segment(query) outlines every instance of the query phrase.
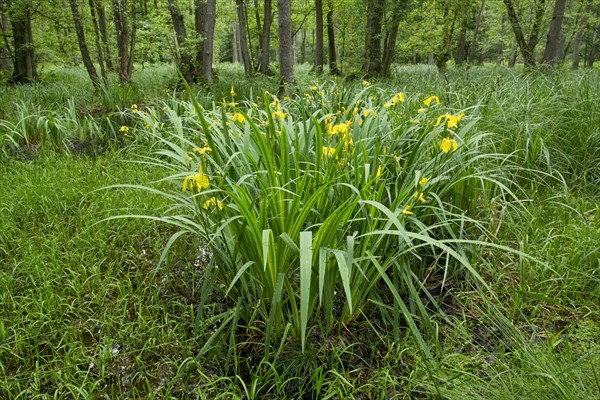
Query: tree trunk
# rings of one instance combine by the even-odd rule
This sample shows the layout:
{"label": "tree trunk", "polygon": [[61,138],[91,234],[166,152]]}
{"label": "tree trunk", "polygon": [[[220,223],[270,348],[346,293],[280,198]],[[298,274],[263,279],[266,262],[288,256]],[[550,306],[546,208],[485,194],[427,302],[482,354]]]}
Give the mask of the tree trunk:
{"label": "tree trunk", "polygon": [[248,45],[248,38],[246,24],[246,14],[243,0],[236,0],[237,15],[238,19],[239,46],[241,58],[244,67],[245,75],[252,75],[253,71]]}
{"label": "tree trunk", "polygon": [[300,32],[302,36],[300,47],[300,58],[299,62],[300,64],[304,64],[306,60],[306,30],[304,29]]}
{"label": "tree trunk", "polygon": [[561,29],[564,17],[566,0],[556,0],[555,3],[552,20],[550,26],[547,36],[546,45],[542,61],[542,64],[546,65],[554,69],[557,60],[560,38]]}
{"label": "tree trunk", "polygon": [[239,63],[241,58],[240,52],[239,50],[238,25],[234,23],[233,22],[232,29],[232,63]]}
{"label": "tree trunk", "polygon": [[598,39],[600,35],[600,24],[599,24],[597,29],[592,36],[591,45],[590,43],[590,48],[586,61],[586,68],[592,68],[596,58],[598,49]]}
{"label": "tree trunk", "polygon": [[213,72],[212,68],[214,51],[213,52],[214,40],[214,33],[216,17],[216,0],[207,0],[206,11],[205,26],[203,47],[202,68],[204,79],[209,83],[211,83],[213,79]]}
{"label": "tree trunk", "polygon": [[269,70],[270,58],[270,32],[273,19],[272,6],[272,0],[265,0],[264,9],[264,13],[262,30],[261,39],[261,73],[267,76],[270,72]]}
{"label": "tree trunk", "polygon": [[13,36],[15,59],[13,73],[10,79],[11,83],[21,84],[30,82],[37,78],[37,74],[31,24],[31,18],[29,10],[23,10],[16,16],[12,16],[11,23],[13,32]]}
{"label": "tree trunk", "polygon": [[322,0],[315,0],[316,26],[316,32],[315,55],[315,69],[318,75],[319,74],[323,73],[324,57],[323,25],[323,9]]}
{"label": "tree trunk", "polygon": [[99,28],[101,35],[107,69],[112,71],[113,65],[109,43],[105,9],[102,2],[96,2],[96,9],[98,16],[98,22]]}
{"label": "tree trunk", "polygon": [[466,58],[467,53],[466,46],[467,48],[466,41],[466,36],[468,25],[468,16],[464,14],[459,37],[456,55],[456,60],[455,58],[456,65],[462,65]]}
{"label": "tree trunk", "polygon": [[103,81],[105,84],[108,82],[107,77],[106,64],[105,66],[104,56],[102,48],[100,31],[98,21],[96,15],[96,7],[95,0],[89,0],[89,3],[95,37],[95,43],[98,61],[100,68]]}
{"label": "tree trunk", "polygon": [[367,8],[367,24],[365,34],[365,63],[362,69],[369,75],[379,75],[382,69],[381,62],[381,40],[383,13],[384,10],[385,0],[369,0]]}
{"label": "tree trunk", "polygon": [[335,34],[333,16],[333,3],[331,0],[329,4],[329,9],[326,16],[327,25],[328,45],[328,63],[331,75],[340,75],[340,70],[338,69],[337,62],[336,50],[335,39]]}
{"label": "tree trunk", "polygon": [[77,4],[77,0],[69,0],[76,33],[81,54],[84,65],[93,84],[97,87],[100,83],[100,79],[98,75],[94,65],[92,61],[86,44],[84,32]]}
{"label": "tree trunk", "polygon": [[176,0],[168,0],[168,9],[171,16],[172,22],[177,44],[177,64],[180,71],[186,81],[191,83],[196,81],[196,69],[193,60],[191,50],[186,48],[185,44],[187,40],[187,33],[184,22],[184,18],[180,11]]}
{"label": "tree trunk", "polygon": [[198,39],[198,43],[196,47],[196,62],[195,69],[201,69],[203,62],[204,53],[203,48],[205,40],[206,22],[207,4],[205,0],[194,0],[194,23],[196,38]]}
{"label": "tree trunk", "polygon": [[475,57],[477,50],[477,41],[481,23],[483,13],[485,6],[485,0],[482,0],[480,7],[477,14],[475,27],[473,33],[473,37],[468,54],[468,62],[473,65]]}
{"label": "tree trunk", "polygon": [[130,77],[132,76],[134,60],[136,40],[136,26],[137,22],[136,5],[136,0],[131,0],[131,29],[129,55],[127,63],[127,70]]}
{"label": "tree trunk", "polygon": [[587,24],[588,15],[592,4],[592,0],[587,0],[585,8],[581,17],[579,25],[573,41],[572,65],[572,69],[578,69],[580,60],[580,48],[581,42],[585,28]]}
{"label": "tree trunk", "polygon": [[[393,59],[395,51],[396,44],[401,18],[401,12],[400,7],[394,11],[392,17],[391,26],[385,37],[384,42],[384,48],[382,62],[382,75],[385,77],[389,77],[391,72],[391,66]],[[400,6],[402,6],[405,1],[401,1]]]}
{"label": "tree trunk", "polygon": [[500,33],[497,45],[497,52],[496,65],[498,66],[502,64],[504,56],[503,57],[504,49],[505,25],[506,18],[506,14],[504,13],[503,13],[501,19],[501,24]]}
{"label": "tree trunk", "polygon": [[0,47],[0,69],[3,71],[8,71],[14,63],[14,59],[8,39],[8,31],[9,29],[8,24],[8,20],[6,14],[2,12],[0,15],[0,30],[3,38],[3,42],[5,47]]}
{"label": "tree trunk", "polygon": [[113,14],[117,39],[118,61],[118,69],[119,79],[121,83],[127,83],[131,81],[131,76],[129,73],[128,65],[129,57],[129,30],[127,18],[127,0],[113,0]]}
{"label": "tree trunk", "polygon": [[450,58],[450,49],[449,49],[452,36],[453,36],[454,28],[458,14],[458,12],[454,11],[452,19],[449,24],[448,21],[450,14],[450,3],[445,3],[444,16],[444,24],[442,32],[442,40],[439,46],[435,55],[435,63],[439,73],[446,73],[446,68],[447,62]]}
{"label": "tree trunk", "polygon": [[[535,68],[536,65],[534,53],[535,44],[537,43],[537,35],[539,32],[539,25],[535,23],[539,20],[536,17],[532,30],[532,34],[530,35],[529,42],[526,42],[512,0],[503,0],[507,9],[507,14],[514,33],[516,42],[520,50],[524,60],[525,68]],[[536,0],[543,5],[544,0]],[[535,31],[537,26],[537,34]],[[540,13],[536,13],[537,16]]]}
{"label": "tree trunk", "polygon": [[291,22],[291,4],[290,0],[278,0],[278,21],[279,43],[279,61],[281,82],[280,91],[280,95],[283,95],[287,90],[285,86],[292,84],[294,79],[293,64],[293,48]]}

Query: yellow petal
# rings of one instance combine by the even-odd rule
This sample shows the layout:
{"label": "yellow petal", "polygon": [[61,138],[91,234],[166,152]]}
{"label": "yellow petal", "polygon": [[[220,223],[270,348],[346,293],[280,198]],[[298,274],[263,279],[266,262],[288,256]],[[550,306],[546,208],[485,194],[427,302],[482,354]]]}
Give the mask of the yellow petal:
{"label": "yellow petal", "polygon": [[452,146],[452,150],[453,152],[457,150],[458,146],[458,144],[456,140],[455,139],[451,139],[450,141]]}
{"label": "yellow petal", "polygon": [[452,144],[450,140],[446,138],[443,138],[440,145],[441,150],[446,154],[449,152],[452,146]]}
{"label": "yellow petal", "polygon": [[411,211],[411,207],[410,205],[406,205],[402,212],[402,214],[406,215],[410,215],[415,214]]}

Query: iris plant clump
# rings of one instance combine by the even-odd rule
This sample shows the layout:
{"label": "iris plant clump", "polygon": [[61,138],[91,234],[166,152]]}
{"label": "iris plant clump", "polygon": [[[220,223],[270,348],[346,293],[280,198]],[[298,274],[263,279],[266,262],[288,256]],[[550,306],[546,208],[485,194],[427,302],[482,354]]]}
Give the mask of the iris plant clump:
{"label": "iris plant clump", "polygon": [[366,310],[399,333],[402,317],[427,359],[434,362],[423,336],[434,332],[422,297],[427,291],[426,277],[436,276],[442,281],[457,273],[467,273],[486,286],[469,261],[469,247],[488,233],[483,223],[469,216],[466,206],[482,207],[511,193],[489,169],[489,159],[481,153],[486,138],[474,129],[476,118],[469,116],[469,110],[448,110],[438,97],[400,92],[389,93],[367,81],[354,85],[313,85],[306,95],[281,100],[267,92],[256,102],[237,102],[232,88],[231,99],[205,110],[192,97],[191,102],[175,101],[161,111],[135,109],[145,128],[141,134],[155,142],[156,154],[152,161],[171,172],[172,190],[159,192],[171,200],[172,207],[156,218],[179,227],[163,254],[183,234],[197,235],[205,242],[212,259],[204,268],[202,301],[197,323],[207,322],[202,309],[216,291],[228,298],[229,309],[211,319],[221,323],[211,341],[229,331],[230,345],[240,333],[263,339],[267,356],[274,340],[297,339],[303,349],[308,345],[307,332],[320,332],[324,337],[365,317]]}

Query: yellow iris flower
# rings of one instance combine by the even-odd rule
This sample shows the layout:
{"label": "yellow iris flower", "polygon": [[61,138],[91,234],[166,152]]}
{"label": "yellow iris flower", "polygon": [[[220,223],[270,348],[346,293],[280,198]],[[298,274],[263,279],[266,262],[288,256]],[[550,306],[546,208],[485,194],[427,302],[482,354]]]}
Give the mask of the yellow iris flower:
{"label": "yellow iris flower", "polygon": [[430,107],[432,102],[436,101],[435,102],[435,104],[440,104],[440,102],[439,97],[434,95],[429,97],[424,100],[424,104],[428,107]]}
{"label": "yellow iris flower", "polygon": [[212,150],[210,147],[206,146],[203,147],[193,148],[193,151],[199,154],[199,155],[203,155],[203,154],[212,152]]}
{"label": "yellow iris flower", "polygon": [[234,122],[244,123],[246,119],[241,113],[236,113],[238,112],[234,113],[234,114],[232,118]]}
{"label": "yellow iris flower", "polygon": [[322,149],[323,156],[328,156],[328,157],[332,156],[335,152],[335,148],[333,147],[329,147],[323,146]]}
{"label": "yellow iris flower", "polygon": [[447,124],[448,128],[458,128],[458,124],[459,120],[456,116],[446,113],[445,115],[441,115],[439,116],[435,124],[436,128],[442,121],[444,118],[444,124]]}
{"label": "yellow iris flower", "polygon": [[403,210],[402,213],[402,214],[407,215],[411,215],[415,213],[411,211],[410,211],[412,207],[410,205],[406,205]]}
{"label": "yellow iris flower", "polygon": [[221,201],[214,197],[209,198],[211,199],[206,200],[203,204],[203,208],[206,210],[207,210],[212,207],[217,208],[219,209],[217,210],[222,210],[223,208],[223,204]]}
{"label": "yellow iris flower", "polygon": [[200,167],[197,174],[191,175],[187,175],[183,182],[183,192],[189,189],[191,190],[195,190],[199,192],[209,187],[210,183],[208,176],[203,174]]}
{"label": "yellow iris flower", "polygon": [[457,150],[458,146],[458,144],[455,139],[453,139],[443,138],[440,144],[440,149],[446,154],[452,149],[453,152]]}
{"label": "yellow iris flower", "polygon": [[414,193],[413,197],[422,203],[425,203],[426,201],[426,200],[423,193],[418,191]]}

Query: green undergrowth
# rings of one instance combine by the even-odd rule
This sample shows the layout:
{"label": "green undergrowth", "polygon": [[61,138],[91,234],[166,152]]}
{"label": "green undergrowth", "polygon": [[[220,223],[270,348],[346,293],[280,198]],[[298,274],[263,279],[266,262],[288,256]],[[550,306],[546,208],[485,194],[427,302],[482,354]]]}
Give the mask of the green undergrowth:
{"label": "green undergrowth", "polygon": [[[47,81],[27,95],[28,87],[11,89],[33,100],[19,111],[40,132],[15,144],[4,141],[0,172],[0,399],[41,398],[292,398],[597,399],[600,395],[600,246],[597,134],[598,118],[595,70],[553,76],[521,75],[505,69],[450,70],[445,78],[428,67],[399,67],[393,81],[349,82],[312,77],[303,69],[288,99],[276,100],[261,89],[277,92],[276,80],[263,77],[244,79],[240,68],[222,64],[210,95],[205,87],[193,86],[196,105],[186,92],[175,92],[176,76],[164,67],[150,67],[138,73],[140,88],[113,98],[114,109],[105,108],[82,89],[82,71],[55,70],[56,86]],[[86,126],[107,136],[83,133]],[[125,215],[146,215],[152,218],[114,218]],[[70,97],[57,84],[64,81]]]}

